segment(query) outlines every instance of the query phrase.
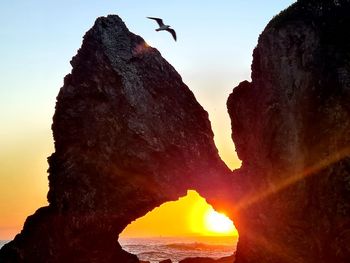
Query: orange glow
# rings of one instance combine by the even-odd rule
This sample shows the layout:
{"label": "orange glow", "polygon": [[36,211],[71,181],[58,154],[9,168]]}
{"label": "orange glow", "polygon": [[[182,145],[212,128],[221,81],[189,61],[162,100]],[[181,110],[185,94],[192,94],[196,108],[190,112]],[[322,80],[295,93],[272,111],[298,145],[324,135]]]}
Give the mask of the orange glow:
{"label": "orange glow", "polygon": [[[22,229],[25,219],[36,211],[39,207],[47,205],[46,194],[48,190],[47,169],[48,165],[46,159],[52,152],[53,144],[52,139],[48,136],[52,133],[49,131],[39,133],[36,135],[27,131],[28,134],[24,134],[22,138],[18,138],[14,139],[9,137],[0,139],[0,232],[0,240],[6,240],[13,239],[18,232]],[[41,138],[50,138],[45,140]]]}
{"label": "orange glow", "polygon": [[212,209],[208,209],[204,219],[205,220],[205,224],[207,231],[210,231],[211,233],[227,235],[237,235],[237,231],[234,226],[232,221],[225,215],[217,212]]}
{"label": "orange glow", "polygon": [[168,236],[233,236],[237,237],[238,233],[231,220],[224,215],[217,212],[195,191],[188,191],[188,194],[177,201],[172,202],[168,202],[150,212],[145,216],[128,225],[121,235],[121,237],[145,237]]}

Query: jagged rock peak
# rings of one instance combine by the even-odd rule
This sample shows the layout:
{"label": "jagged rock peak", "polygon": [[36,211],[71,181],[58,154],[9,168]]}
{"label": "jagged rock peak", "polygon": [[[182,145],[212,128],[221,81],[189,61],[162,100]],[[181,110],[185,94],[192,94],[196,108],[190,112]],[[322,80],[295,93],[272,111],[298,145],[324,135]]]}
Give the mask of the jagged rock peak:
{"label": "jagged rock peak", "polygon": [[343,17],[342,20],[348,20],[347,16],[346,18],[347,10],[350,5],[350,0],[299,0],[283,11],[268,23],[268,27],[273,25],[278,27],[279,23],[281,25],[288,21],[301,21],[304,23],[319,23],[325,26],[329,26],[329,22],[334,23],[340,20],[336,18]]}
{"label": "jagged rock peak", "polygon": [[[106,17],[101,17],[97,18],[95,22],[93,27],[85,34],[84,38],[84,42],[88,42],[98,44],[98,49],[103,50],[108,57],[113,60],[117,58],[123,59],[127,60],[138,54],[138,51],[146,50],[148,51],[155,51],[155,49],[149,46],[145,42],[143,38],[130,32],[121,18],[117,15],[109,15]],[[74,58],[72,65],[74,68]],[[136,48],[140,45],[139,49]]]}
{"label": "jagged rock peak", "polygon": [[[143,38],[130,32],[120,17],[116,15],[109,15],[106,17],[99,17],[95,22],[94,26],[85,34],[82,49],[84,49],[84,44],[86,45],[85,49],[92,49],[96,52],[102,52],[109,59],[111,64],[117,68],[121,66],[117,64],[139,58],[146,59],[155,56],[161,56],[157,49],[151,47],[145,42]],[[71,62],[73,69],[79,61],[79,58],[85,57],[78,52],[77,56],[74,57]],[[172,67],[172,74],[176,72]]]}

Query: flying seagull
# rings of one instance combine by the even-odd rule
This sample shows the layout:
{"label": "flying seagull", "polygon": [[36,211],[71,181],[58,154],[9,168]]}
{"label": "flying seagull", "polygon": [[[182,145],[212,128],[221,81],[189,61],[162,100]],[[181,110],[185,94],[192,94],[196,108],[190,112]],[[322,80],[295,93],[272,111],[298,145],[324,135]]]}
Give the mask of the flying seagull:
{"label": "flying seagull", "polygon": [[174,29],[170,28],[170,26],[168,25],[164,25],[163,20],[160,18],[151,17],[147,17],[147,18],[152,19],[156,21],[158,23],[159,27],[159,28],[154,30],[159,31],[165,31],[163,30],[170,32],[172,35],[175,41],[177,40],[176,33]]}

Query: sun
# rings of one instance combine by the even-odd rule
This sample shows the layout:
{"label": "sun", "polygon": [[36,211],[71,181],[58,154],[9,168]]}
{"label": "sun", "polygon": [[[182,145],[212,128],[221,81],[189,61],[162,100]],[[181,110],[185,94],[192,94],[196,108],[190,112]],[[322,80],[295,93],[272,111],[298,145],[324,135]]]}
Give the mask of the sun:
{"label": "sun", "polygon": [[208,234],[217,235],[225,235],[229,236],[232,235],[237,236],[238,234],[236,229],[233,223],[227,216],[223,214],[218,212],[211,208],[209,208],[205,214],[204,217],[204,223],[206,230]]}
{"label": "sun", "polygon": [[212,206],[207,203],[205,199],[200,196],[197,192],[193,191],[189,191],[188,195],[192,197],[194,201],[191,205],[189,216],[189,222],[192,233],[196,235],[209,236],[234,236],[238,237],[238,232],[233,223],[225,214],[215,211]]}
{"label": "sun", "polygon": [[126,227],[126,228],[119,237],[125,238],[132,237],[154,237],[161,236],[165,237],[178,236],[182,237],[191,236],[200,236],[213,237],[217,236],[222,237],[238,237],[238,233],[232,221],[225,215],[215,211],[212,206],[207,203],[206,200],[195,191],[189,190],[186,196],[181,198],[177,201],[168,202],[153,210],[143,217],[136,220]]}

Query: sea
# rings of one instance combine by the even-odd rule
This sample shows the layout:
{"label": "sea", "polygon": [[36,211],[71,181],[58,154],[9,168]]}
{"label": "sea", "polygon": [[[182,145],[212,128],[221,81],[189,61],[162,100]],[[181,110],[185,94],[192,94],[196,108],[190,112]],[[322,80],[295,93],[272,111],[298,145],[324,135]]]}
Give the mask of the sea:
{"label": "sea", "polygon": [[[162,260],[171,259],[173,263],[177,263],[181,260],[190,257],[209,257],[215,259],[231,255],[235,252],[238,239],[235,237],[217,237],[199,236],[197,237],[162,237],[140,238],[120,238],[119,241],[124,250],[136,255],[141,261],[148,261],[152,263],[157,263]],[[0,240],[0,248],[6,243],[10,240]]]}
{"label": "sea", "polygon": [[173,263],[177,263],[181,260],[190,257],[208,257],[216,259],[234,254],[236,247],[238,241],[236,237],[199,236],[197,237],[164,237],[142,238],[121,238],[119,241],[124,250],[136,255],[141,261],[148,261],[152,263],[157,263],[162,260],[171,259]]}

